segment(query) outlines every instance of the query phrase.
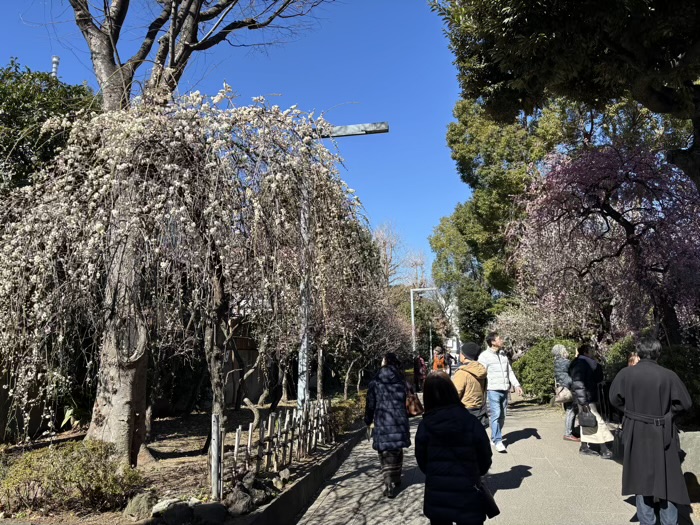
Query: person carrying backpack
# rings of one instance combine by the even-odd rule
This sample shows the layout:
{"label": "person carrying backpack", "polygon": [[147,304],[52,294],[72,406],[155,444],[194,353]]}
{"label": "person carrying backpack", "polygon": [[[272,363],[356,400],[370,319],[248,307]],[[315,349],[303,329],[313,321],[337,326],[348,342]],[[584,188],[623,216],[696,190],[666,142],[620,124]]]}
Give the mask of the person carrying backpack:
{"label": "person carrying backpack", "polygon": [[432,370],[435,372],[440,371],[444,372],[448,371],[448,365],[444,350],[439,346],[435,348],[434,353],[433,363]]}

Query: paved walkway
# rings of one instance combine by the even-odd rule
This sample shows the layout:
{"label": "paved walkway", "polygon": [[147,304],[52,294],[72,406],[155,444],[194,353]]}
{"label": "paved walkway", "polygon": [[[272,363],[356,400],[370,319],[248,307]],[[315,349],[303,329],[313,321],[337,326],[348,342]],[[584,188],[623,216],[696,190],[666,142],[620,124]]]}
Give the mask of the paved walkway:
{"label": "paved walkway", "polygon": [[[509,412],[504,429],[504,442],[509,446],[507,455],[494,452],[493,465],[486,479],[501,510],[501,515],[485,523],[496,525],[624,525],[638,522],[632,499],[620,496],[621,465],[594,457],[583,457],[578,454],[578,443],[563,441],[563,413],[551,408],[517,406]],[[381,479],[377,454],[366,440],[357,446],[300,520],[299,525],[425,525],[429,523],[422,513],[424,476],[417,467],[412,447],[405,451],[402,488],[397,497],[391,501],[381,495]],[[411,421],[414,434],[419,422],[419,417]]]}

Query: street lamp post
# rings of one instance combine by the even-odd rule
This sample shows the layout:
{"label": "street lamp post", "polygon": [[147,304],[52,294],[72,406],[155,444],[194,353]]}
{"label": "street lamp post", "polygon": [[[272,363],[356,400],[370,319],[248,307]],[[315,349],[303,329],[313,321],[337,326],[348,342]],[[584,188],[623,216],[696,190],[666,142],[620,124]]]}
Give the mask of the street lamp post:
{"label": "street lamp post", "polygon": [[[434,287],[428,288],[414,288],[410,289],[411,314],[412,332],[412,343],[413,355],[415,358],[416,352],[416,335],[415,324],[414,301],[413,293],[420,293],[430,291],[435,291],[438,289]],[[430,348],[430,355],[432,361],[432,348]]]}
{"label": "street lamp post", "polygon": [[[310,384],[309,386],[310,372],[308,365],[309,359],[311,306],[310,289],[311,278],[310,271],[310,255],[308,251],[311,242],[310,225],[309,221],[311,200],[310,189],[304,178],[302,189],[302,198],[300,215],[302,242],[302,278],[300,300],[300,308],[302,313],[300,347],[298,361],[297,406],[301,409],[309,396]],[[335,138],[385,133],[389,132],[389,126],[387,122],[366,124],[359,124],[344,126],[335,126],[327,133],[321,134],[319,138]]]}

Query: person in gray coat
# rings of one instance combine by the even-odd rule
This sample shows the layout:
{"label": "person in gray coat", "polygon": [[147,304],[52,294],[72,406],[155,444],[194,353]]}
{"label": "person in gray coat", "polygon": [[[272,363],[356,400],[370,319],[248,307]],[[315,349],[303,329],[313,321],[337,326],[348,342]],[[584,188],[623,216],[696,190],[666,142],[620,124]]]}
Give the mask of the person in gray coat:
{"label": "person in gray coat", "polygon": [[678,525],[678,505],[689,505],[690,501],[680,462],[680,442],[674,418],[677,414],[691,408],[692,401],[687,389],[676,373],[657,364],[661,349],[661,343],[653,338],[643,338],[636,346],[639,360],[635,366],[628,366],[620,371],[611,384],[609,395],[612,405],[624,412],[622,441],[624,446],[622,481],[622,495],[636,495],[637,514],[641,525],[656,525],[654,499],[658,500],[659,513],[662,525]]}
{"label": "person in gray coat", "polygon": [[[571,362],[568,358],[568,351],[564,345],[560,344],[556,344],[552,349],[552,353],[554,357],[554,365],[555,385],[565,387],[570,390],[572,389],[572,379],[568,372]],[[575,410],[576,405],[573,400],[567,403],[562,403],[565,410],[565,430],[563,439],[568,441],[579,442],[580,438],[576,437],[572,432],[574,427],[576,411]]]}

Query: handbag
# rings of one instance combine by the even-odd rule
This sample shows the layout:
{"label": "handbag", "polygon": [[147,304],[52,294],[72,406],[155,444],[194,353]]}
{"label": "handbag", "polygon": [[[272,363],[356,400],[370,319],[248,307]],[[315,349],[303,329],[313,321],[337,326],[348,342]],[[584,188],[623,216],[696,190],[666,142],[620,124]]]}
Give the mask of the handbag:
{"label": "handbag", "polygon": [[500,510],[492,494],[481,479],[474,485],[474,487],[479,496],[482,506],[482,508],[488,518],[493,518],[500,514]]}
{"label": "handbag", "polygon": [[418,416],[424,413],[424,408],[417,394],[412,392],[408,392],[406,398],[406,406],[407,412],[409,417],[413,417]]}
{"label": "handbag", "polygon": [[573,401],[573,397],[572,393],[568,387],[562,386],[555,386],[555,397],[554,399],[555,403],[568,403]]}
{"label": "handbag", "polygon": [[580,427],[584,427],[593,428],[598,426],[597,420],[594,414],[590,410],[586,410],[588,411],[579,410],[578,418]]}

